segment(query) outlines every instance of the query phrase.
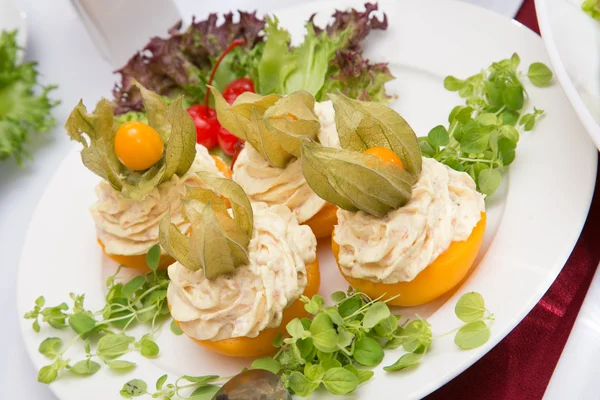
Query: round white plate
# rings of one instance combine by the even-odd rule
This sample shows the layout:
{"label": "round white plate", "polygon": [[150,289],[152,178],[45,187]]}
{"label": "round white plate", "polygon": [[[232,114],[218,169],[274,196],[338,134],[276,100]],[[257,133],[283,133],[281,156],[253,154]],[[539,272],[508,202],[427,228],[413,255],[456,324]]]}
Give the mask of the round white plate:
{"label": "round white plate", "polygon": [[593,19],[581,9],[582,0],[535,0],[536,7],[540,30],[556,75],[575,110],[596,145],[600,150],[600,21]]}
{"label": "round white plate", "polygon": [[[490,341],[479,349],[468,351],[458,350],[450,336],[437,339],[419,367],[409,371],[387,374],[381,367],[393,363],[402,352],[390,351],[376,371],[375,378],[356,391],[356,398],[388,398],[392,390],[401,390],[403,398],[420,398],[438,388],[474,363],[510,332],[538,301],[556,277],[570,254],[586,218],[594,185],[597,159],[596,151],[558,85],[540,90],[527,84],[531,104],[546,111],[535,130],[522,135],[517,158],[505,178],[502,188],[487,203],[489,225],[477,268],[457,292],[417,310],[432,324],[434,337],[460,326],[453,309],[458,296],[471,290],[483,293],[488,308],[496,314]],[[388,15],[390,26],[387,32],[374,32],[365,45],[372,60],[388,61],[396,79],[388,88],[399,96],[393,105],[421,136],[437,124],[444,123],[452,107],[463,102],[456,94],[445,91],[442,83],[445,75],[467,76],[518,51],[526,68],[533,61],[549,62],[541,40],[529,30],[491,12],[463,3],[438,0],[426,3],[405,0],[379,4]],[[93,189],[98,179],[82,166],[76,149],[65,160],[50,183],[33,217],[21,258],[18,285],[18,311],[21,316],[31,308],[36,297],[43,294],[50,305],[66,300],[69,292],[85,293],[89,309],[101,309],[104,296],[104,277],[115,269],[115,265],[103,257],[96,243],[94,225],[87,209],[96,199]],[[62,377],[49,386],[61,400],[118,398],[119,389],[129,379],[142,378],[151,384],[165,372],[171,376],[213,374],[230,375],[249,365],[249,360],[228,359],[201,349],[184,336],[176,337],[166,328],[158,339],[162,355],[153,361],[132,355],[126,358],[139,363],[135,370],[123,376],[103,369],[91,378]],[[361,6],[359,2],[321,2],[307,4],[278,12],[281,23],[298,39],[303,33],[303,21],[317,10],[324,20],[336,7]],[[334,263],[326,240],[320,246],[323,296],[346,287]],[[57,334],[45,328],[38,335],[31,330],[31,321],[21,319],[24,340],[34,364],[39,368],[48,362],[36,351],[42,338]],[[71,353],[72,360],[83,359],[83,349],[76,346]],[[407,317],[414,313],[415,309],[402,311]]]}
{"label": "round white plate", "polygon": [[21,48],[25,48],[27,37],[27,27],[25,17],[25,13],[19,10],[17,6],[16,0],[0,0],[0,32],[6,30],[8,31],[18,29],[17,42]]}

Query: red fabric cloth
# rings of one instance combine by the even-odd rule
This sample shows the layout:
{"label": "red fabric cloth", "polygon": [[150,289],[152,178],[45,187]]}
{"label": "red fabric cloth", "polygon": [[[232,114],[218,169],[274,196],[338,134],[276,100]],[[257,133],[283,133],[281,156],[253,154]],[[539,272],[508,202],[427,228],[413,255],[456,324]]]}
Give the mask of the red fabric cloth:
{"label": "red fabric cloth", "polygon": [[[568,261],[556,280],[542,299],[530,313],[512,332],[484,357],[462,374],[426,398],[428,400],[469,399],[502,400],[534,400],[542,398],[564,347],[600,260],[600,247],[597,243],[600,232],[600,185],[597,185],[588,218],[581,235]],[[539,30],[533,0],[526,0],[518,14],[516,19],[539,34]]]}

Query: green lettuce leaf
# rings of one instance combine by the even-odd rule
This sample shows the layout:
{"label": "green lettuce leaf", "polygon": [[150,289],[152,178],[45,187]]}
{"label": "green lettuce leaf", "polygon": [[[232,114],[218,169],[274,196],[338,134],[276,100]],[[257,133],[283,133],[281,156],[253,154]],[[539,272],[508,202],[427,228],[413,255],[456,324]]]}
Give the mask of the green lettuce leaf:
{"label": "green lettuce leaf", "polygon": [[19,51],[16,40],[17,31],[4,31],[0,33],[0,162],[12,157],[21,165],[24,158],[31,157],[26,150],[26,146],[33,132],[45,132],[55,125],[55,120],[50,113],[51,109],[60,103],[49,98],[49,94],[56,86],[43,86],[37,83],[38,78],[37,63],[33,62],[17,63],[17,56]]}

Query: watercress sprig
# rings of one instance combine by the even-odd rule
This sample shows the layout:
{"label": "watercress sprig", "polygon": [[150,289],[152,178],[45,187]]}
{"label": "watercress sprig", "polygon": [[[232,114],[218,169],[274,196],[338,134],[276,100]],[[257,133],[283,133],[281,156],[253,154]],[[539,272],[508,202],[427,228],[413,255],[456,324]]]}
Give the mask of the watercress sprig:
{"label": "watercress sprig", "polygon": [[525,76],[536,87],[547,87],[552,81],[552,71],[541,62],[532,62],[526,74],[519,71],[520,58],[515,52],[511,58],[492,63],[487,69],[465,79],[459,79],[448,75],[444,81],[444,87],[450,91],[455,91],[465,100],[465,104],[454,107],[448,118],[448,127],[441,125],[434,127],[426,137],[419,137],[419,143],[423,156],[433,158],[456,170],[469,173],[476,183],[479,191],[487,196],[493,194],[501,184],[503,168],[511,164],[515,158],[515,152],[520,135],[519,130],[531,131],[544,111],[534,108],[533,113],[523,114],[527,93],[521,81]]}
{"label": "watercress sprig", "polygon": [[[166,272],[158,269],[160,257],[160,246],[153,246],[146,255],[146,262],[151,270],[148,274],[136,277],[125,283],[117,281],[121,266],[107,280],[106,304],[103,309],[95,312],[86,309],[84,305],[84,295],[70,294],[70,304],[65,302],[53,307],[45,307],[45,300],[43,296],[37,298],[33,309],[25,314],[24,318],[33,319],[32,329],[36,332],[40,332],[40,320],[56,330],[71,329],[75,335],[65,346],[59,337],[49,337],[42,341],[38,351],[52,362],[41,368],[38,374],[38,381],[44,383],[52,383],[63,369],[77,375],[86,376],[95,374],[101,367],[100,361],[113,370],[125,371],[133,369],[136,363],[118,359],[127,353],[136,351],[146,358],[156,357],[159,353],[159,347],[153,339],[164,323],[169,313],[166,301],[166,289],[169,281]],[[86,354],[85,359],[75,362],[66,356],[68,351],[75,344],[83,342]],[[128,335],[127,330],[137,323],[147,324],[150,328],[149,332],[138,339]],[[91,345],[96,342],[94,352]]]}

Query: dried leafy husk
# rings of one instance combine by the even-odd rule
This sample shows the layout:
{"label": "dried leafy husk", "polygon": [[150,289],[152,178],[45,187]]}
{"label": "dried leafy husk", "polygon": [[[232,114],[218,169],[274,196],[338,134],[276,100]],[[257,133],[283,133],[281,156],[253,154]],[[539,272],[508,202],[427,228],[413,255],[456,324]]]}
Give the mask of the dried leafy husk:
{"label": "dried leafy husk", "polygon": [[311,188],[322,198],[346,210],[353,211],[362,211],[378,217],[384,217],[388,212],[400,208],[410,200],[413,178],[410,173],[394,164],[381,161],[378,157],[349,150],[337,149],[324,147],[312,141],[305,140],[302,144],[302,166],[304,175]]}
{"label": "dried leafy husk", "polygon": [[411,183],[416,182],[420,176],[422,165],[422,160],[417,137],[408,123],[396,112],[383,104],[353,100],[341,94],[328,94],[332,101],[335,111],[336,127],[339,135],[342,148],[361,152],[374,147],[384,147],[390,149],[400,157],[405,169],[412,177]]}
{"label": "dried leafy husk", "polygon": [[81,101],[71,113],[65,125],[70,138],[83,144],[84,148],[81,153],[82,161],[87,168],[110,183],[115,190],[120,191],[123,196],[136,200],[141,200],[159,184],[168,180],[175,174],[182,175],[187,172],[194,160],[196,154],[195,143],[196,138],[194,125],[186,110],[182,106],[180,98],[167,105],[161,97],[136,83],[140,90],[148,116],[148,124],[157,131],[164,143],[163,157],[153,166],[145,171],[134,171],[124,166],[119,160],[114,150],[114,141],[119,125],[115,120],[111,105],[107,99],[101,99],[93,113],[89,113]]}
{"label": "dried leafy husk", "polygon": [[216,88],[211,88],[215,100],[217,116],[222,126],[238,137],[249,142],[272,166],[283,168],[294,157],[299,157],[302,138],[315,138],[318,133],[320,126],[319,120],[314,111],[314,98],[310,93],[303,91],[298,91],[284,97],[277,95],[268,95],[263,97],[255,94],[246,94],[239,97],[232,105],[228,104]]}
{"label": "dried leafy husk", "polygon": [[[193,271],[203,269],[207,278],[211,279],[232,273],[236,267],[249,263],[248,247],[253,229],[253,214],[250,201],[239,185],[233,181],[209,172],[199,172],[198,175],[209,188],[187,187],[186,197],[182,201],[182,212],[184,217],[191,225],[189,238],[182,234],[175,225],[169,223],[168,219],[161,221],[160,230],[160,239],[162,247],[169,253],[187,268]],[[229,213],[226,200],[231,204],[233,219]]]}

